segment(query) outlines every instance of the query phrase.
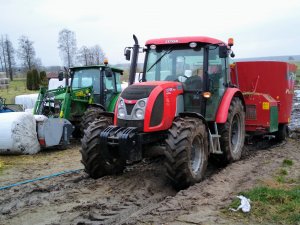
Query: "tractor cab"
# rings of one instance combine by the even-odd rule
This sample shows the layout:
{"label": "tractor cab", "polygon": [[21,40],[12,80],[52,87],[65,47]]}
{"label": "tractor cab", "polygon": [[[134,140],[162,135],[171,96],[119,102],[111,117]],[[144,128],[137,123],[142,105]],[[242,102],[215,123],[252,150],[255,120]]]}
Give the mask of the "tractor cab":
{"label": "tractor cab", "polygon": [[106,108],[111,108],[110,104],[116,93],[121,93],[121,76],[123,72],[122,70],[115,68],[109,67],[105,66],[92,66],[76,67],[70,68],[71,83],[70,88],[71,86],[71,92],[76,92],[76,90],[82,89],[90,87],[92,90],[93,96],[92,96],[94,104],[102,105]]}
{"label": "tractor cab", "polygon": [[214,39],[201,37],[195,38],[182,38],[149,40],[146,44],[146,56],[142,81],[144,82],[153,81],[172,81],[181,82],[183,89],[184,111],[196,112],[205,115],[206,120],[211,121],[215,119],[215,115],[221,98],[225,90],[229,83],[228,56],[223,54],[224,47],[228,47],[222,42]]}

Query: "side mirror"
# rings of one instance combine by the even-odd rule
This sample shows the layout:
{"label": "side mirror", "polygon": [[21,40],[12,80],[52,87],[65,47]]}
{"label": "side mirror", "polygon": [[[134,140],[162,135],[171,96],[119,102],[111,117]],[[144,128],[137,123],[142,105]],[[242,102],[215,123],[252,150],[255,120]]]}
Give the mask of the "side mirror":
{"label": "side mirror", "polygon": [[130,49],[126,49],[124,54],[127,61],[130,61],[131,51]]}
{"label": "side mirror", "polygon": [[60,71],[58,75],[59,82],[60,80],[61,82],[64,78],[64,72],[62,71]]}
{"label": "side mirror", "polygon": [[228,57],[228,49],[226,45],[224,46],[219,46],[219,58],[224,58]]}

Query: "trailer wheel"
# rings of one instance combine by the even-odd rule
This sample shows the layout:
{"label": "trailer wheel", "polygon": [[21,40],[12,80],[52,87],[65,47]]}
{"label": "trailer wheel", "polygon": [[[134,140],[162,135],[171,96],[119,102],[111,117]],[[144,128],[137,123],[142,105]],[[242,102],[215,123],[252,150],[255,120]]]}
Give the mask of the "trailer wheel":
{"label": "trailer wheel", "polygon": [[125,161],[119,156],[117,151],[109,151],[105,150],[99,146],[100,132],[104,130],[107,127],[112,124],[111,118],[105,117],[101,117],[100,119],[96,119],[95,121],[91,123],[89,127],[85,130],[84,135],[81,141],[82,143],[82,147],[80,151],[82,155],[81,161],[85,168],[85,172],[89,174],[92,178],[96,179],[106,175],[115,174],[119,173],[123,171],[125,165]]}
{"label": "trailer wheel", "polygon": [[220,140],[221,149],[223,153],[222,155],[215,155],[218,159],[218,163],[222,166],[232,162],[240,159],[242,152],[244,144],[245,136],[245,115],[244,108],[240,99],[236,97],[232,100],[229,110],[227,120],[224,124],[219,124],[218,126],[219,134],[221,135]]}
{"label": "trailer wheel", "polygon": [[208,138],[206,128],[202,121],[196,118],[186,117],[184,118],[177,118],[174,122],[168,133],[168,136],[166,140],[166,145],[165,156],[166,160],[165,164],[167,171],[167,176],[170,178],[173,185],[178,190],[186,188],[189,186],[201,181],[203,178],[206,170],[208,158]]}
{"label": "trailer wheel", "polygon": [[275,132],[275,136],[276,140],[280,142],[286,140],[286,139],[288,135],[288,128],[287,124],[279,124],[278,130],[279,131]]}
{"label": "trailer wheel", "polygon": [[98,107],[89,107],[84,113],[82,117],[82,119],[80,125],[80,129],[83,135],[85,129],[87,129],[90,123],[94,121],[96,120],[94,119],[99,119],[101,115],[99,114],[104,110]]}

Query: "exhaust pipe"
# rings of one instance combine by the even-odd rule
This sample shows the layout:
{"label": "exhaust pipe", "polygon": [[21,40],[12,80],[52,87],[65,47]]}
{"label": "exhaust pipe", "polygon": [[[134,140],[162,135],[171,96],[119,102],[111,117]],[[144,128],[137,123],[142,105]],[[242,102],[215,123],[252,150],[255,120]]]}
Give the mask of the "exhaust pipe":
{"label": "exhaust pipe", "polygon": [[129,76],[129,85],[133,84],[135,80],[135,77],[137,65],[139,50],[140,46],[139,46],[137,38],[134,34],[133,37],[135,43],[132,49],[133,49],[132,58],[130,67]]}

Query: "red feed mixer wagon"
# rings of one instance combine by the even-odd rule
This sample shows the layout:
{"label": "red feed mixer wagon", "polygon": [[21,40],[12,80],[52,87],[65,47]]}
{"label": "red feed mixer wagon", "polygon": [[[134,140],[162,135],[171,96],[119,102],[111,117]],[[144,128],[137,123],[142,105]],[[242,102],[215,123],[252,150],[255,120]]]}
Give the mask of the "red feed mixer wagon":
{"label": "red feed mixer wagon", "polygon": [[238,62],[231,65],[231,81],[242,91],[246,106],[245,128],[248,133],[252,135],[259,134],[273,133],[278,140],[284,140],[286,137],[288,129],[287,125],[290,121],[294,90],[295,76],[297,68],[296,65],[285,62],[269,61],[252,61],[248,62]]}

